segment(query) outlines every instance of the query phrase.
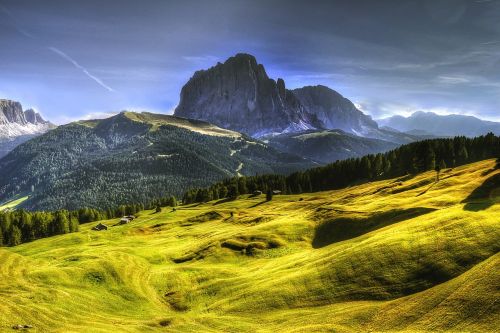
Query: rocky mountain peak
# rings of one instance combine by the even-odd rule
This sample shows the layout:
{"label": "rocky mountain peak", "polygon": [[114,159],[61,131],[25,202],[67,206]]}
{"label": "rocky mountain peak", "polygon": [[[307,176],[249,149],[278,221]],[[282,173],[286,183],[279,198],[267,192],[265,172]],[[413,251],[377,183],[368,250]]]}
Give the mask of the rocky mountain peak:
{"label": "rocky mountain peak", "polygon": [[336,91],[328,87],[321,85],[309,86],[293,90],[294,94],[306,109],[307,112],[316,116],[324,128],[331,129],[340,129],[352,133],[364,133],[368,129],[378,129],[378,125],[370,116],[366,115],[361,111],[357,109],[355,105],[349,100]]}
{"label": "rocky mountain peak", "polygon": [[28,124],[24,114],[22,107],[20,103],[12,100],[0,99],[0,124],[19,123],[17,124],[23,125]]}
{"label": "rocky mountain peak", "polygon": [[5,99],[0,99],[0,159],[4,156],[18,145],[35,136],[44,133],[56,126],[51,123],[44,120],[41,115],[32,109],[30,109],[23,111],[22,105],[18,102]]}
{"label": "rocky mountain peak", "polygon": [[292,90],[286,89],[285,81],[281,78],[274,80],[269,78],[263,65],[258,63],[255,57],[248,54],[240,53],[227,59],[224,63],[220,63],[206,70],[197,71],[182,89],[180,102],[175,111],[174,115],[181,117],[207,121],[221,127],[245,133],[255,137],[278,133],[297,132],[313,129],[340,129],[355,134],[364,134],[379,130],[376,122],[355,107],[353,103],[337,92],[325,86],[310,86]]}
{"label": "rocky mountain peak", "polygon": [[42,124],[48,124],[49,122],[43,119],[41,115],[39,113],[32,109],[27,109],[24,113],[25,117],[27,122],[35,125]]}
{"label": "rocky mountain peak", "polygon": [[224,62],[205,70],[197,71],[182,89],[180,102],[174,113],[176,116],[207,121],[221,127],[234,130],[255,136],[259,136],[270,133],[312,128],[315,121],[305,111],[299,102],[291,92],[286,90],[283,79],[276,81],[269,78],[263,65],[257,63],[255,57],[247,54],[238,54]]}

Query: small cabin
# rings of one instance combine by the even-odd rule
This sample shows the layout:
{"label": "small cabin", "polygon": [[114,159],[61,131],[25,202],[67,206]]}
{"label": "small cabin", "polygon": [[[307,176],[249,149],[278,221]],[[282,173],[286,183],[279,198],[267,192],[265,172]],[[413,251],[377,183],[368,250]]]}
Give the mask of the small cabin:
{"label": "small cabin", "polygon": [[280,190],[274,190],[272,191],[273,195],[278,195],[282,193]]}
{"label": "small cabin", "polygon": [[123,217],[123,219],[122,217],[118,223],[118,225],[128,224],[131,220],[129,218],[125,217]]}
{"label": "small cabin", "polygon": [[252,195],[257,196],[262,194],[262,191],[258,190],[257,190],[252,193],[254,194]]}
{"label": "small cabin", "polygon": [[98,224],[91,229],[97,231],[107,230],[108,228],[107,226],[101,223]]}

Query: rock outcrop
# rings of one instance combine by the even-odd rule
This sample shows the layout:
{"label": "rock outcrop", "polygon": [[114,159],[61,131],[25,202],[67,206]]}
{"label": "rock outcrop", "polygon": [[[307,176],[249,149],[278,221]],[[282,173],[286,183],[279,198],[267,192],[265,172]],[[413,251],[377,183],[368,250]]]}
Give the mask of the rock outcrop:
{"label": "rock outcrop", "polygon": [[302,105],[292,92],[285,87],[285,83],[282,79],[274,80],[269,78],[262,64],[258,64],[253,56],[246,54],[238,54],[226,61],[206,70],[197,71],[194,75],[182,89],[180,102],[174,113],[177,116],[207,121],[221,127],[245,133],[256,137],[272,133],[293,132],[315,128],[320,125],[315,117],[307,113]]}
{"label": "rock outcrop", "polygon": [[42,134],[55,127],[52,123],[44,120],[41,115],[32,109],[25,110],[24,112],[21,103],[12,100],[0,99],[0,159],[4,156],[18,145],[38,135]]}
{"label": "rock outcrop", "polygon": [[21,104],[18,102],[12,101],[10,100],[0,99],[0,124],[19,123],[17,124],[26,125],[27,123]]}
{"label": "rock outcrop", "polygon": [[352,102],[337,92],[325,86],[318,85],[316,86],[308,86],[293,90],[294,94],[305,108],[307,112],[317,117],[323,127],[327,129],[340,129],[347,132],[357,134],[363,134],[369,129],[377,129],[378,125],[371,117],[358,110]]}
{"label": "rock outcrop", "polygon": [[197,71],[182,89],[180,102],[174,114],[181,117],[203,120],[225,128],[245,133],[255,137],[260,137],[275,134],[308,131],[306,130],[340,129],[355,134],[370,133],[378,129],[377,123],[357,109],[352,102],[330,88],[323,86],[310,86],[293,90],[286,89],[285,81],[279,77],[276,81],[269,78],[263,66],[257,62],[253,56],[246,54],[238,54],[226,61],[206,70]]}

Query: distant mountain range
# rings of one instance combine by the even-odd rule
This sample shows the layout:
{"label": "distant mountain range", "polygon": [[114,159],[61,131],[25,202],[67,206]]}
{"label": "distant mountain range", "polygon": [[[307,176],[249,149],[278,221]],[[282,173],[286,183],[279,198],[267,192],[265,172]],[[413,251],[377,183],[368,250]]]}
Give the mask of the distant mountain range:
{"label": "distant mountain range", "polygon": [[491,132],[495,134],[500,134],[500,123],[496,122],[482,120],[472,116],[467,116],[454,114],[450,115],[441,115],[431,112],[418,111],[408,117],[398,116],[398,115],[378,120],[379,124],[399,131],[421,135],[446,136],[467,136],[472,137],[477,136]]}
{"label": "distant mountain range", "polygon": [[1,158],[18,145],[38,135],[42,134],[55,127],[56,126],[45,120],[32,109],[24,111],[20,103],[10,100],[0,99],[0,158]]}
{"label": "distant mountain range", "polygon": [[269,173],[288,173],[310,167],[316,164],[297,156],[281,152],[239,133],[219,128],[205,122],[149,113],[124,112],[105,120],[82,121],[58,127],[17,147],[0,161],[0,202],[19,195],[29,195],[29,199],[22,204],[24,208],[49,210],[65,208],[74,209],[86,206],[104,208],[132,202],[146,202],[158,197],[172,195],[181,196],[188,188],[205,186],[229,177]]}

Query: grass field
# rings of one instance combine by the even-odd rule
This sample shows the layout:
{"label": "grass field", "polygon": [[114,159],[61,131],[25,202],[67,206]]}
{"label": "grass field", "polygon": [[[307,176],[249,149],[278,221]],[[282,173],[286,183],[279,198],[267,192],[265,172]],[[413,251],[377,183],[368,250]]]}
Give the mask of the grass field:
{"label": "grass field", "polygon": [[0,211],[8,209],[13,209],[15,208],[23,202],[28,199],[28,196],[19,196],[14,199],[7,202],[1,203],[0,204]]}
{"label": "grass field", "polygon": [[[386,332],[495,332],[500,326],[500,200],[499,183],[500,172],[493,159],[441,172],[441,181],[434,182],[435,172],[428,172],[417,176],[370,183],[342,190],[300,195],[276,196],[268,203],[263,196],[252,198],[245,196],[235,201],[177,207],[177,211],[166,208],[159,214],[144,210],[131,224],[111,227],[106,231],[90,231],[96,223],[81,226],[81,232],[41,240],[11,248],[0,248],[0,332],[8,332],[17,324],[32,324],[31,332]],[[110,227],[118,221],[104,221]]]}

